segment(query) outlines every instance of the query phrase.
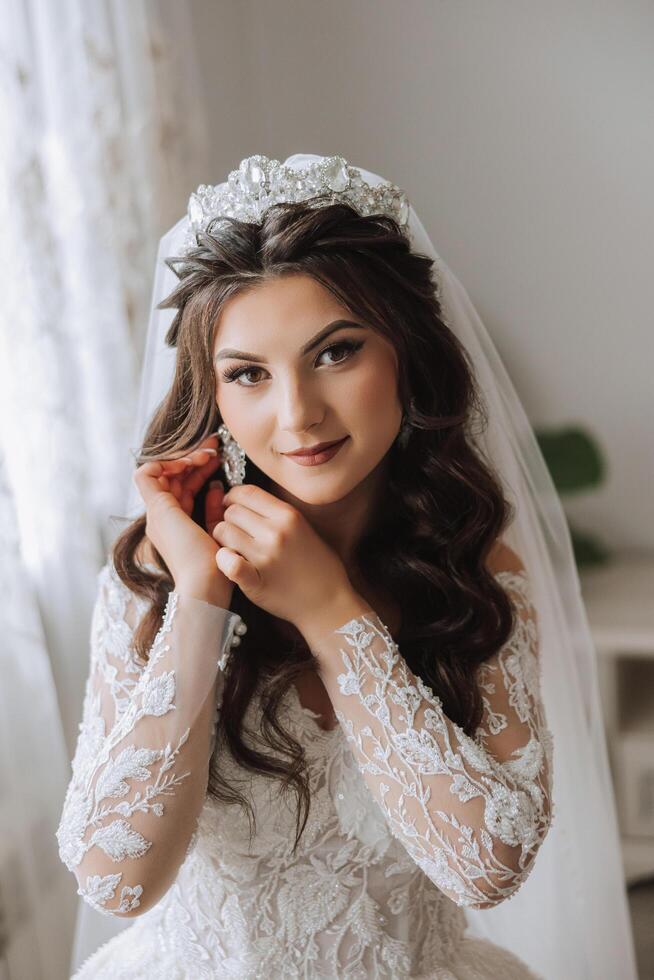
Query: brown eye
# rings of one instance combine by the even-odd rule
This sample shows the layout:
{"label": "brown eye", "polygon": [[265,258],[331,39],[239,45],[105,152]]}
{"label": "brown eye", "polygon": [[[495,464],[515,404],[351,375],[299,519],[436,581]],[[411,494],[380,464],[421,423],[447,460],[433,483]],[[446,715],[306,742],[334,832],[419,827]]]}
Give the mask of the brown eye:
{"label": "brown eye", "polygon": [[[356,341],[344,340],[331,345],[325,348],[317,355],[316,362],[325,354],[332,351],[342,349],[347,352],[347,356],[331,363],[334,367],[346,361],[355,353],[364,346],[365,341]],[[222,379],[226,384],[235,381],[240,386],[247,388],[254,388],[259,386],[257,382],[251,383],[240,382],[240,378],[263,369],[253,366],[231,368],[222,373]]]}
{"label": "brown eye", "polygon": [[[225,382],[228,383],[237,379],[244,375],[248,374],[253,371],[262,370],[259,368],[249,367],[247,368],[233,368],[228,370],[223,373],[222,377]],[[246,387],[252,387],[256,385],[243,385]]]}
{"label": "brown eye", "polygon": [[344,360],[347,360],[350,354],[356,349],[358,350],[362,345],[362,342],[341,342],[324,349],[319,356],[321,356],[332,351],[341,349],[348,352],[348,356],[331,363],[340,363]]}

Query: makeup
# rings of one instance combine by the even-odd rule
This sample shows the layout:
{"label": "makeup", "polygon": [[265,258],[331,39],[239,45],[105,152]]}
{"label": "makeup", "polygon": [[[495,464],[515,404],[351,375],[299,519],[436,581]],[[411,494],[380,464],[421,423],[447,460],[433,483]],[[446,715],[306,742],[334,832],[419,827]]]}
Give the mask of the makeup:
{"label": "makeup", "polygon": [[287,459],[302,466],[315,466],[329,461],[336,456],[336,455],[349,439],[348,435],[342,440],[333,446],[314,455],[293,455],[285,454]]}

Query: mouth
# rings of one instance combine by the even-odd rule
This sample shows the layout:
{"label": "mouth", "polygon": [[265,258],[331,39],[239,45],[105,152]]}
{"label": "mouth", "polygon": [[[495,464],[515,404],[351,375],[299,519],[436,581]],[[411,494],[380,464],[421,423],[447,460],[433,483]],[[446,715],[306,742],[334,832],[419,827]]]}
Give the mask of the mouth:
{"label": "mouth", "polygon": [[284,453],[290,460],[300,465],[307,466],[319,465],[328,461],[334,457],[349,438],[349,436],[345,436],[340,440],[334,442],[317,444],[317,447],[309,447],[308,449],[292,453]]}
{"label": "mouth", "polygon": [[296,450],[296,451],[284,453],[283,455],[298,457],[298,456],[307,457],[313,456],[319,453],[338,445],[348,437],[346,436],[339,440],[335,440],[330,442],[324,442],[316,444],[313,446]]}

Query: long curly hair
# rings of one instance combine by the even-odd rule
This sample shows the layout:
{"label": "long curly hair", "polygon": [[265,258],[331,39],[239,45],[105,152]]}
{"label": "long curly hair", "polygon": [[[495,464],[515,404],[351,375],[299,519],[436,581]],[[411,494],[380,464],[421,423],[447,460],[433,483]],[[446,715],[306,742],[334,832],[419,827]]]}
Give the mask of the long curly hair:
{"label": "long curly hair", "polygon": [[[354,552],[356,566],[375,594],[394,596],[402,609],[402,625],[395,639],[411,670],[440,697],[445,713],[472,738],[482,719],[482,702],[476,679],[477,668],[499,650],[512,633],[515,612],[510,598],[486,565],[489,555],[514,514],[490,462],[472,442],[487,424],[487,415],[467,352],[443,319],[433,259],[412,250],[409,240],[389,215],[362,216],[348,204],[293,202],[270,206],[259,223],[220,218],[196,236],[196,246],[186,255],[165,260],[180,281],[159,308],[177,310],[165,340],[178,349],[172,386],[152,417],[135,464],[182,455],[216,430],[222,421],[216,403],[212,354],[219,315],[227,299],[275,277],[297,274],[310,275],[394,345],[398,358],[398,391],[411,428],[408,443],[391,445],[385,507],[374,513]],[[279,706],[297,676],[315,668],[315,659],[298,631],[293,635],[234,586],[231,608],[248,623],[248,631],[227,668],[207,791],[215,800],[240,804],[256,823],[251,803],[220,774],[220,758],[226,750],[243,769],[280,781],[284,794],[292,788],[297,795],[296,849],[307,820],[311,803],[304,748],[280,723]],[[145,515],[131,522],[114,541],[111,556],[121,582],[151,604],[135,628],[133,649],[145,660],[161,624],[168,596],[175,585],[163,557],[153,548],[159,572],[150,571],[135,555],[145,536]],[[260,733],[246,731],[242,718],[259,685],[262,711]],[[248,459],[248,481],[269,490],[270,480]],[[204,527],[203,493],[197,496],[192,518]]]}

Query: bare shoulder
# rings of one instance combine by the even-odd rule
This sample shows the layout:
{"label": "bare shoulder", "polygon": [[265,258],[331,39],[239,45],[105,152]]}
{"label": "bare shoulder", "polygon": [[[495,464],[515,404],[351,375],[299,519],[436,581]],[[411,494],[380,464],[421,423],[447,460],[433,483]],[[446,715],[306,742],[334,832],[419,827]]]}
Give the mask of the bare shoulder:
{"label": "bare shoulder", "polygon": [[524,570],[524,565],[519,555],[509,546],[499,538],[495,542],[486,561],[486,566],[492,575],[502,571],[519,572]]}
{"label": "bare shoulder", "polygon": [[500,572],[511,573],[517,577],[511,579],[512,587],[510,591],[522,620],[537,619],[537,614],[532,602],[531,586],[527,572],[519,554],[499,538],[495,543],[487,560],[487,567],[492,575],[496,575]]}

